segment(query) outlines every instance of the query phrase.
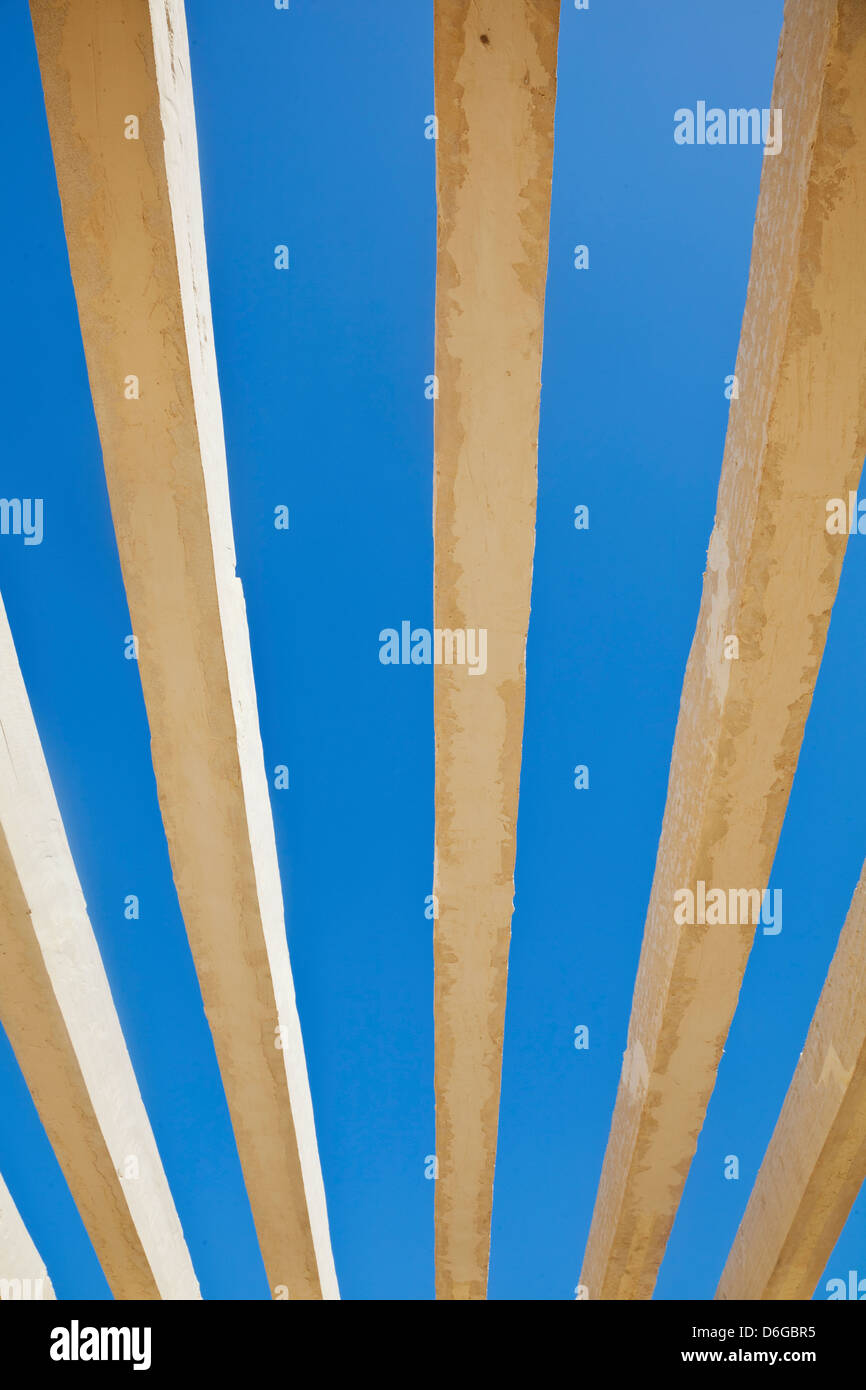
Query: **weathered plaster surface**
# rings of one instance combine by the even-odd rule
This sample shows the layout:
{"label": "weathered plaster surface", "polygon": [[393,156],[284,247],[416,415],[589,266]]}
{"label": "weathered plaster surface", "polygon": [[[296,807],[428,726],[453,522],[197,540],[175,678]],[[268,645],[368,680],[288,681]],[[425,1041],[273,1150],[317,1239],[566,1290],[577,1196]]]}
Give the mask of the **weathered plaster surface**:
{"label": "weathered plaster surface", "polygon": [[448,1299],[485,1299],[511,917],[537,482],[537,438],[552,159],[559,0],[436,0],[435,15],[438,233],[434,514],[436,626],[488,629],[488,668],[483,676],[469,676],[466,666],[437,666],[435,673],[436,791],[435,923],[436,1117],[439,1175],[436,1187],[437,1297]]}

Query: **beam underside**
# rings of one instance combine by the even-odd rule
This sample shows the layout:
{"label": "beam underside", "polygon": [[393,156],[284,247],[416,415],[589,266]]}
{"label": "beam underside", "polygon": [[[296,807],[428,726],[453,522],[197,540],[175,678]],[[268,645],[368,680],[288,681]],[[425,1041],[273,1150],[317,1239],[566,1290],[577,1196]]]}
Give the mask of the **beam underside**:
{"label": "beam underside", "polygon": [[[783,114],[781,153],[764,158],[746,306],[736,369],[740,397],[732,399],[720,488],[698,623],[683,686],[664,818],[621,1079],[581,1277],[590,1298],[649,1299],[698,1139],[751,946],[754,926],[676,926],[673,894],[681,888],[762,889],[768,881],[823,650],[846,542],[825,532],[826,501],[856,487],[866,449],[866,280],[861,231],[866,222],[866,12],[851,0],[787,0],[772,102]],[[725,660],[725,639],[733,634],[739,641],[739,660]]]}
{"label": "beam underside", "polygon": [[439,629],[487,629],[487,671],[471,676],[466,666],[438,665],[434,675],[436,841],[434,879],[438,916],[434,922],[436,1150],[436,1292],[440,1299],[485,1299],[486,1293],[511,914],[536,498],[538,414],[553,142],[558,0],[436,0],[435,15],[438,240],[437,245],[434,519],[434,616]]}

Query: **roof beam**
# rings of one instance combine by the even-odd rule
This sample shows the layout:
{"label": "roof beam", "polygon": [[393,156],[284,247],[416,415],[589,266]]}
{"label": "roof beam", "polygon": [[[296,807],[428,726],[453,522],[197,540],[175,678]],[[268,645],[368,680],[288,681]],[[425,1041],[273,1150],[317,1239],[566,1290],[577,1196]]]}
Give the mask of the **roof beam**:
{"label": "roof beam", "polygon": [[21,1217],[1,1174],[0,1176],[0,1300],[29,1299],[54,1300],[56,1296],[44,1263]]}
{"label": "roof beam", "polygon": [[158,793],[176,885],[210,1026],[272,1296],[311,1299],[338,1297],[305,1062],[289,961],[276,847],[260,736],[244,597],[237,578],[217,370],[213,339],[189,54],[183,0],[32,0],[31,7],[72,272],[124,581],[137,643]]}
{"label": "roof beam", "polygon": [[[866,450],[866,271],[861,244],[866,208],[866,30],[860,0],[787,0],[771,106],[782,111],[782,152],[764,158],[745,313],[736,368],[740,396],[732,401],[720,486],[697,629],[687,666],[673,752],[667,799],[620,1084],[581,1277],[591,1299],[649,1299],[694,1153],[747,962],[755,926],[677,926],[674,894],[682,888],[763,889],[768,881],[822,654],[843,560],[844,540],[826,535],[826,501],[856,488]],[[725,660],[726,637],[738,638],[739,658]]]}
{"label": "roof beam", "polygon": [[118,1299],[198,1299],[198,1285],[127,1050],[55,798],[3,606],[0,599],[0,881],[0,1018],[111,1290]]}
{"label": "roof beam", "polygon": [[718,1286],[717,1299],[810,1300],[866,1176],[866,866],[858,884],[797,1067]]}
{"label": "roof beam", "polygon": [[443,664],[435,666],[435,896],[435,1075],[438,1176],[436,1187],[436,1288],[438,1299],[486,1298],[515,852],[537,481],[537,438],[552,160],[559,0],[435,0],[438,236],[437,251],[434,523],[436,627],[443,629],[486,629],[486,668]]}

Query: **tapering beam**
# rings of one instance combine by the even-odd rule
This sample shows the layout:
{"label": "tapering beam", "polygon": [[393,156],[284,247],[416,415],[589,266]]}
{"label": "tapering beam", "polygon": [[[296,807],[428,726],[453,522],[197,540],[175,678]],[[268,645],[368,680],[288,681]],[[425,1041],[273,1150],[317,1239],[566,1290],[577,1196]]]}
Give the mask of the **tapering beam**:
{"label": "tapering beam", "polygon": [[552,159],[559,0],[435,0],[438,219],[434,519],[435,569],[434,612],[438,629],[486,629],[486,671],[474,633],[476,666],[440,664],[435,671],[436,848],[434,886],[439,909],[434,932],[436,1055],[436,1292],[440,1299],[484,1299],[486,1294],[511,914],[537,483],[537,436]]}
{"label": "tapering beam", "polygon": [[198,974],[272,1296],[311,1299],[338,1297],[306,1069],[290,968],[274,833],[261,743],[244,600],[235,562],[219,390],[213,340],[188,43],[182,0],[32,0],[31,7],[72,272],[121,563],[138,650],[158,792],[177,889]]}
{"label": "tapering beam", "polygon": [[717,1299],[810,1300],[866,1176],[866,866],[858,884],[798,1064],[718,1286]]}
{"label": "tapering beam", "polygon": [[763,889],[768,880],[822,655],[845,545],[825,532],[826,501],[856,487],[866,450],[866,265],[862,252],[866,219],[866,17],[861,0],[787,0],[772,100],[782,149],[764,158],[747,300],[737,363],[738,398],[732,400],[719,494],[697,630],[686,670],[661,837],[634,997],[624,1064],[581,1279],[591,1299],[649,1299],[698,1139],[751,946],[755,926],[677,925],[674,915],[678,889]]}
{"label": "tapering beam", "polygon": [[21,1217],[1,1174],[0,1177],[0,1300],[55,1300],[55,1293],[44,1263]]}
{"label": "tapering beam", "polygon": [[28,699],[3,605],[0,599],[0,989],[0,1018],[104,1273],[116,1299],[198,1299],[198,1286],[125,1043],[70,851]]}

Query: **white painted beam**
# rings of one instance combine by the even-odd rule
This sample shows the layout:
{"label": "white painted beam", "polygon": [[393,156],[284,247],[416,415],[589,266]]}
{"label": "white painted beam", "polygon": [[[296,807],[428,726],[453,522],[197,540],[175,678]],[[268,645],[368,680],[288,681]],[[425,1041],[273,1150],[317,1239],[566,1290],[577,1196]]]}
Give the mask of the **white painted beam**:
{"label": "white painted beam", "polygon": [[0,1174],[0,1300],[54,1300],[55,1293],[44,1263],[21,1217],[4,1180]]}
{"label": "white painted beam", "polygon": [[0,599],[0,990],[0,1018],[109,1284],[117,1298],[198,1299],[198,1285],[128,1053],[88,914],[30,707],[3,604]]}
{"label": "white painted beam", "polygon": [[32,0],[31,7],[72,273],[124,580],[136,638],[158,791],[175,881],[222,1076],[256,1228],[273,1297],[338,1298],[308,1082],[288,954],[274,833],[260,735],[244,599],[235,563],[222,418],[212,328],[188,42],[182,0]]}

